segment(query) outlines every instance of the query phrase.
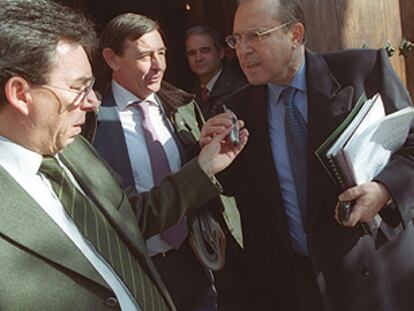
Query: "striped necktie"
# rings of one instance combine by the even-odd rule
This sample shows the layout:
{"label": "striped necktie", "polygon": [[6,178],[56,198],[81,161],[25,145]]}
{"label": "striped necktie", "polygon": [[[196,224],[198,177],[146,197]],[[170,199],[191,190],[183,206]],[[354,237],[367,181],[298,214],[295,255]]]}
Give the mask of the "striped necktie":
{"label": "striped necktie", "polygon": [[283,96],[285,103],[285,130],[286,140],[290,163],[297,196],[298,206],[301,212],[303,223],[305,225],[307,188],[307,125],[299,110],[294,103],[295,93],[296,95],[296,89],[292,87],[288,87],[283,90],[282,96]]}
{"label": "striped necktie", "polygon": [[83,234],[95,247],[97,251],[101,254],[112,267],[128,288],[130,292],[143,311],[149,311],[158,310],[160,311],[169,310],[160,292],[141,267],[139,262],[120,237],[115,229],[96,205],[85,196],[73,185],[64,169],[59,165],[57,159],[51,156],[44,156],[39,171],[48,177],[52,187],[66,211]]}

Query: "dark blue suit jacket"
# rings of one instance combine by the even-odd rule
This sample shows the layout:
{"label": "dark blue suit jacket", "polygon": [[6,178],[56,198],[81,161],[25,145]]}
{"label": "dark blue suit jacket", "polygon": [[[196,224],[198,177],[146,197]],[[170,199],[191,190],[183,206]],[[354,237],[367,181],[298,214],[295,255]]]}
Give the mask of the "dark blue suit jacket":
{"label": "dark blue suit jacket", "polygon": [[[340,189],[333,183],[315,155],[315,151],[346,117],[359,97],[364,93],[370,98],[379,91],[387,114],[411,105],[410,97],[390,65],[385,51],[364,49],[325,54],[306,52],[306,72],[308,108],[308,189],[306,226],[310,255],[318,285],[327,311],[410,311],[413,307],[414,271],[414,230],[413,226],[414,176],[414,136],[410,135],[404,147],[393,155],[392,160],[376,178],[388,188],[394,200],[394,208],[382,210],[383,222],[375,234],[362,236],[359,228],[346,228],[338,224],[334,218],[334,211]],[[267,86],[248,87],[226,103],[245,123],[250,133],[249,142],[240,155],[224,174],[223,185],[234,196],[241,213],[246,252],[249,265],[245,274],[248,291],[246,295],[252,310],[295,310],[296,295],[295,272],[288,228],[269,138],[267,108]]]}

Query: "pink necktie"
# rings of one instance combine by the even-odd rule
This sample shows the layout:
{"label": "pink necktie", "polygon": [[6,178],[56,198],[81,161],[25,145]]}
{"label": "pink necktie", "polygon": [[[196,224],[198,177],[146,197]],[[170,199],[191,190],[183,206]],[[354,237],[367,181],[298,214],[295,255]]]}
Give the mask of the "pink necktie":
{"label": "pink necktie", "polygon": [[[142,125],[146,144],[150,159],[153,176],[154,186],[158,186],[164,177],[171,173],[171,170],[166,153],[162,144],[160,141],[156,132],[150,121],[149,114],[149,102],[140,102],[137,106],[140,111],[142,119]],[[182,218],[180,221],[171,227],[166,229],[160,233],[161,238],[177,250],[188,236],[188,230],[185,218]]]}

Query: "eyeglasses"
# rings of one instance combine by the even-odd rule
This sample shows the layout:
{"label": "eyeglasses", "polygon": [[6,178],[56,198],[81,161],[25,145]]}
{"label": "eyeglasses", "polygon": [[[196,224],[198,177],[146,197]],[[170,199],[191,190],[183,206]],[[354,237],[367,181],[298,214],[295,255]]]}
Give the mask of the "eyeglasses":
{"label": "eyeglasses", "polygon": [[264,37],[270,34],[291,24],[291,22],[288,22],[274,27],[267,30],[261,31],[254,31],[248,32],[241,34],[236,33],[228,36],[224,39],[230,48],[235,49],[238,44],[240,44],[242,37],[244,37],[247,43],[253,45],[259,43],[262,39]]}
{"label": "eyeglasses", "polygon": [[66,88],[59,86],[52,85],[48,84],[44,84],[41,86],[46,86],[57,89],[77,94],[73,101],[73,103],[80,103],[85,101],[85,100],[92,90],[95,83],[95,78],[91,78],[88,82],[88,83],[82,90],[78,90]]}

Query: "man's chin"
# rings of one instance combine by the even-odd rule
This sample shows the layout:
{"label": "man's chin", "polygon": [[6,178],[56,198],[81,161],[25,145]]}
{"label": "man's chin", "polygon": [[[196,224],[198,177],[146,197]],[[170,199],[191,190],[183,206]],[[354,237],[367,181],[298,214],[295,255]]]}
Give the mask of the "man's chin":
{"label": "man's chin", "polygon": [[156,81],[158,82],[151,83],[148,87],[148,89],[152,92],[150,93],[155,93],[159,91],[161,87],[161,81]]}
{"label": "man's chin", "polygon": [[75,138],[80,134],[76,134],[74,135],[70,137],[69,137],[63,141],[58,145],[57,146],[57,150],[58,148],[60,152],[62,150],[75,141]]}
{"label": "man's chin", "polygon": [[248,76],[246,75],[248,82],[253,85],[263,85],[267,83],[267,80],[263,78],[255,76]]}

